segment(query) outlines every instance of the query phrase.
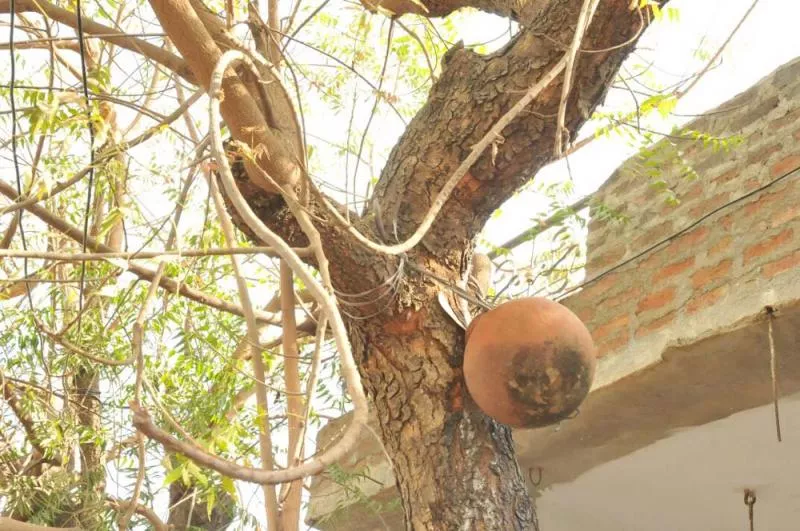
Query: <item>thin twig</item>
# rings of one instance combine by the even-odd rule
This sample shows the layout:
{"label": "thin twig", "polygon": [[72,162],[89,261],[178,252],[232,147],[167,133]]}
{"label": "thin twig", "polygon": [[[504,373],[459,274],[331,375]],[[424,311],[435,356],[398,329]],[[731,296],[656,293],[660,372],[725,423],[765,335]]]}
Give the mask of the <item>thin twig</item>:
{"label": "thin twig", "polygon": [[575,61],[585,33],[589,26],[596,10],[599,0],[584,0],[578,19],[572,43],[566,54],[566,62],[561,99],[559,105],[557,118],[556,133],[555,154],[557,158],[561,158],[563,151],[563,136],[565,129],[566,110],[570,92],[573,73],[574,73]]}
{"label": "thin twig", "polygon": [[[160,286],[169,292],[179,294],[198,303],[237,315],[243,316],[243,310],[240,306],[213,296],[169,277],[163,277]],[[51,227],[77,241],[81,241],[83,232],[79,229],[65,220],[39,205],[34,204],[25,208],[46,223]],[[143,280],[151,281],[155,276],[155,271],[134,262],[115,264],[133,273]],[[93,250],[110,253],[115,250],[89,236],[87,240],[87,247]],[[11,185],[0,180],[0,193],[13,200],[17,200],[19,196]],[[266,312],[259,311],[256,316],[261,323],[278,324],[279,320],[273,315]]]}
{"label": "thin twig", "polygon": [[[272,450],[271,432],[269,420],[269,406],[265,382],[266,374],[262,353],[258,347],[259,341],[258,327],[246,282],[241,271],[241,266],[238,256],[231,255],[231,263],[239,294],[240,301],[245,312],[245,317],[247,332],[246,336],[248,349],[251,353],[251,360],[256,381],[255,386],[256,399],[263,424],[258,426],[259,432],[258,436],[261,460],[263,469],[271,472],[274,468],[274,460]],[[233,225],[218,186],[212,175],[208,175],[209,184],[217,213],[224,236],[228,245],[233,245],[236,241]],[[274,486],[263,483],[262,488],[265,500],[266,514],[270,529],[277,529],[279,514],[276,492]]]}
{"label": "thin twig", "polygon": [[754,0],[726,39],[720,46],[701,71],[697,74],[686,88],[676,92],[676,97],[680,97],[691,90],[710,69],[721,55],[724,50],[744,23],[759,2],[759,0]]}
{"label": "thin twig", "polygon": [[[300,454],[295,461],[295,456],[300,445],[300,437],[302,433],[303,396],[301,392],[295,313],[294,277],[291,267],[282,259],[280,265],[280,292],[282,323],[282,351],[285,357],[284,364],[284,383],[285,389],[294,395],[286,395],[286,408],[288,435],[287,467],[296,466],[302,458]],[[285,528],[290,529],[293,523],[299,519],[302,489],[302,480],[283,484],[280,495],[281,505],[281,516]]]}
{"label": "thin twig", "polygon": [[[216,248],[201,249],[197,248],[181,249],[169,249],[153,251],[116,251],[83,253],[79,252],[37,251],[32,250],[26,251],[11,249],[0,249],[0,258],[25,258],[51,260],[62,262],[96,261],[120,259],[125,260],[163,259],[170,261],[169,257],[200,257],[238,255],[253,255],[262,254],[273,258],[278,256],[272,247],[255,246],[254,247]],[[295,252],[301,257],[310,256],[310,250],[306,248],[294,248]]]}
{"label": "thin twig", "polygon": [[[362,134],[357,154],[356,155],[355,167],[353,177],[353,193],[355,197],[356,191],[359,167],[369,130],[377,111],[378,106],[382,98],[382,92],[386,71],[390,56],[394,29],[395,19],[391,19],[389,26],[386,46],[384,58],[379,76],[375,97],[366,125]],[[346,199],[346,211],[349,215],[349,199]]]}
{"label": "thin twig", "polygon": [[[133,139],[129,141],[118,144],[96,156],[93,164],[98,165],[148,140],[163,129],[164,125],[170,124],[176,120],[203,95],[202,91],[197,91],[182,105],[169,115],[165,117],[163,121],[155,125]],[[15,203],[0,210],[0,216],[28,207],[52,197],[83,179],[92,170],[93,165],[85,167],[68,180],[57,184],[46,193],[34,195],[29,197],[22,197],[15,199]]]}

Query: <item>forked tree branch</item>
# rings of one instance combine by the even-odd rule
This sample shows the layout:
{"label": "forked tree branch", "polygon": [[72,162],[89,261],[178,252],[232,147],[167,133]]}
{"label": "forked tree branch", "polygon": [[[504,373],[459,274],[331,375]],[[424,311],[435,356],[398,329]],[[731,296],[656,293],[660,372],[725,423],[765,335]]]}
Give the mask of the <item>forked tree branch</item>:
{"label": "forked tree branch", "polygon": [[130,507],[135,513],[140,515],[147,519],[153,527],[153,531],[170,531],[170,526],[163,522],[151,508],[137,503],[135,505],[133,502],[114,498],[108,498],[108,502],[114,509],[123,510]]}
{"label": "forked tree branch", "polygon": [[[256,98],[256,94],[250,92],[240,77],[234,72],[226,72],[222,80],[221,89],[224,96],[220,104],[221,113],[234,138],[251,147],[256,167],[248,165],[248,173],[253,181],[266,192],[275,194],[277,190],[273,183],[266,180],[256,168],[260,168],[280,185],[295,185],[301,182],[304,154],[295,152],[295,139],[270,126]],[[205,11],[202,17],[189,0],[151,0],[150,3],[164,29],[186,60],[201,86],[209,90],[212,73],[223,52],[204,22],[213,23]]]}

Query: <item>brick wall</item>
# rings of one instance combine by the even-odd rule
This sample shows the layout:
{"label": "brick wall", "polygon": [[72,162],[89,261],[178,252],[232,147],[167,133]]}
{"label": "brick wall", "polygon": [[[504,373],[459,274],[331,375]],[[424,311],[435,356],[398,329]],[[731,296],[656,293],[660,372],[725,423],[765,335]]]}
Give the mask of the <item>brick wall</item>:
{"label": "brick wall", "polygon": [[[696,226],[645,255],[587,285],[583,290],[563,301],[587,323],[598,346],[602,364],[597,385],[607,384],[633,369],[656,362],[667,344],[692,342],[758,314],[766,304],[777,305],[800,299],[800,170],[772,186],[718,212]],[[598,200],[627,217],[627,223],[597,217],[598,211],[591,212],[588,237],[586,279],[595,278],[693,223],[715,209],[800,167],[800,59],[784,66],[748,90],[685,127],[721,137],[738,136],[744,141],[729,151],[703,147],[702,142],[664,139],[654,151],[673,154],[659,169],[660,176],[674,192],[680,204],[671,207],[644,171],[643,161],[636,156],[622,165],[597,193]],[[676,153],[698,174],[692,181],[681,175],[685,169],[675,158]]]}

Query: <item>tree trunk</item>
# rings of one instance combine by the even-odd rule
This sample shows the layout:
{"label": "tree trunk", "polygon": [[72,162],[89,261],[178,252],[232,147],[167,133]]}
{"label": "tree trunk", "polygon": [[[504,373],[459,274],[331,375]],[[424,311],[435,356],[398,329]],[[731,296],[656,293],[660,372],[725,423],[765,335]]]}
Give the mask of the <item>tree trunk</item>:
{"label": "tree trunk", "polygon": [[175,531],[186,531],[190,529],[204,529],[210,531],[225,530],[233,522],[235,505],[227,493],[221,492],[209,518],[205,502],[198,502],[195,497],[196,493],[194,486],[185,486],[181,481],[177,480],[169,485],[170,503],[170,509],[167,523]]}
{"label": "tree trunk", "polygon": [[478,410],[464,389],[461,369],[465,333],[451,321],[435,302],[435,288],[418,278],[413,282],[413,293],[428,303],[384,319],[374,320],[352,329],[354,346],[361,357],[361,373],[377,414],[384,445],[392,460],[405,514],[406,528],[410,530],[444,530],[457,529],[520,530],[538,529],[534,508],[515,458],[510,429],[495,422]]}
{"label": "tree trunk", "polygon": [[[88,529],[101,529],[102,516],[105,511],[105,468],[102,461],[103,450],[102,446],[98,445],[94,436],[79,445],[80,455],[80,477],[81,481],[78,508],[66,522],[71,523],[79,523],[81,527]],[[101,406],[98,372],[92,368],[82,367],[77,372],[74,378],[75,410],[79,424],[83,429],[93,433],[99,432],[101,428],[100,421]]]}

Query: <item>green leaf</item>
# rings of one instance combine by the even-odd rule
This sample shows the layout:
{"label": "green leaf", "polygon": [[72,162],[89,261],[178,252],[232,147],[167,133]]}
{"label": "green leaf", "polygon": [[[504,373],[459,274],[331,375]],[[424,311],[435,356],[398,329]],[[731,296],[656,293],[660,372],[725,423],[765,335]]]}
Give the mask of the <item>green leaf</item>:
{"label": "green leaf", "polygon": [[236,496],[236,490],[234,481],[229,477],[223,476],[221,480],[221,486],[223,490],[227,493],[232,496]]}
{"label": "green leaf", "polygon": [[168,486],[182,476],[183,472],[183,466],[178,466],[167,473],[164,479],[164,486]]}
{"label": "green leaf", "polygon": [[216,501],[216,491],[212,489],[208,492],[207,497],[207,516],[209,520],[211,520],[212,514]]}

